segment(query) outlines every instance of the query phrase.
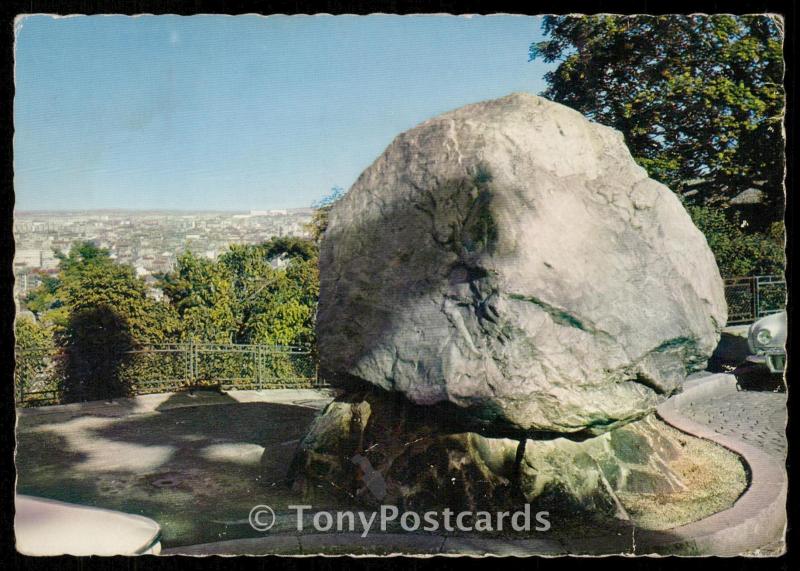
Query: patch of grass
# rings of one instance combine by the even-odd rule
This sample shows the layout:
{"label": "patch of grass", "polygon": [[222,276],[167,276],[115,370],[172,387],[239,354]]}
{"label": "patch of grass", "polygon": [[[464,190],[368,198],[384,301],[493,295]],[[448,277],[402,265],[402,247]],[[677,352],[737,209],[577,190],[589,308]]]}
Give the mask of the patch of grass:
{"label": "patch of grass", "polygon": [[618,496],[637,526],[651,530],[664,530],[690,523],[702,519],[732,506],[745,490],[747,486],[747,475],[741,460],[736,454],[710,441],[689,436],[666,426],[684,445],[680,455],[669,463],[669,467],[685,485],[687,489],[666,493],[643,493],[619,492]]}

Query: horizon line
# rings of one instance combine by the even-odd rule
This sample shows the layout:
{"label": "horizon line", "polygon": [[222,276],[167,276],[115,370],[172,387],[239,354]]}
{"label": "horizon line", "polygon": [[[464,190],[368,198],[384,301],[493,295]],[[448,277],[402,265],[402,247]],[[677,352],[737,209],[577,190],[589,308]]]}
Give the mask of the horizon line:
{"label": "horizon line", "polygon": [[259,209],[234,210],[224,209],[185,209],[169,208],[165,209],[151,208],[89,208],[67,209],[36,209],[14,210],[14,214],[35,214],[58,213],[102,212],[127,212],[134,213],[157,212],[216,213],[249,213],[253,211],[264,212],[279,211],[315,210],[318,208],[311,206],[304,207],[277,208]]}

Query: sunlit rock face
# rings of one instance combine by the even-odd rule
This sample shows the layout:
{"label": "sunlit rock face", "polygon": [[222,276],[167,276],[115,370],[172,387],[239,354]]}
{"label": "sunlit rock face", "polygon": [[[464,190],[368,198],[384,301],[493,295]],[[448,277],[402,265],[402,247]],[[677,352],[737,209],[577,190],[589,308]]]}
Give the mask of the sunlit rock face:
{"label": "sunlit rock face", "polygon": [[333,208],[322,245],[320,263],[321,289],[316,327],[321,367],[332,378],[355,378],[404,395],[414,403],[425,405],[450,401],[478,421],[503,432],[600,433],[645,415],[678,387],[689,372],[703,367],[716,345],[727,314],[722,281],[710,248],[674,194],[635,164],[619,132],[590,122],[574,110],[529,94],[513,94],[503,98],[467,106],[428,121],[398,136]]}

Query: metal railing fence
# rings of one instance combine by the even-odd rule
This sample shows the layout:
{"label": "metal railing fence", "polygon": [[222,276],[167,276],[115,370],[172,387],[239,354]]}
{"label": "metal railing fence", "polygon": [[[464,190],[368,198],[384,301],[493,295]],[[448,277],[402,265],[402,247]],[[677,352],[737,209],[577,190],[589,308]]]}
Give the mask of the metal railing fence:
{"label": "metal railing fence", "polygon": [[[248,344],[183,342],[150,344],[120,354],[113,372],[114,378],[109,384],[123,388],[131,395],[165,392],[206,387],[232,388],[256,390],[278,388],[305,388],[325,386],[318,374],[318,363],[311,347]],[[61,403],[66,392],[70,392],[69,400],[81,399],[81,390],[64,391],[70,382],[62,365],[70,358],[69,349],[48,347],[17,347],[15,351],[16,363],[15,371],[16,401],[21,407]],[[786,282],[783,276],[765,275],[724,279],[725,295],[728,306],[728,325],[746,324],[786,308]]]}
{"label": "metal railing fence", "polygon": [[[150,344],[120,353],[113,371],[114,380],[102,379],[97,381],[124,388],[124,392],[129,396],[207,387],[258,390],[280,388],[309,388],[323,386],[318,377],[317,361],[312,349],[308,347],[242,344],[200,343],[199,342]],[[55,404],[62,402],[66,393],[70,393],[69,401],[94,399],[82,399],[81,394],[96,395],[103,390],[74,386],[88,381],[69,378],[62,365],[71,358],[69,349],[37,348],[17,349],[15,375],[17,404],[24,406]],[[91,378],[91,356],[81,355],[82,360],[88,362],[86,374],[80,376]]]}
{"label": "metal railing fence", "polygon": [[762,276],[753,276],[728,278],[724,280],[726,301],[728,306],[728,320],[727,325],[734,325],[750,323],[765,316],[782,311],[785,307],[786,301],[786,282],[784,277],[779,275],[764,275]]}

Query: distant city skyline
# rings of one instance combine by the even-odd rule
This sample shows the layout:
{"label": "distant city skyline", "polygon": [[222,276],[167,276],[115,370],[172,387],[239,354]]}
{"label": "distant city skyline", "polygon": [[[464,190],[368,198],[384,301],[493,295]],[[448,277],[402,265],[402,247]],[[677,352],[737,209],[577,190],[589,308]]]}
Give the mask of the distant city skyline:
{"label": "distant city skyline", "polygon": [[29,291],[42,283],[44,274],[58,273],[60,260],[56,252],[68,252],[74,245],[89,242],[108,251],[110,258],[118,263],[128,265],[151,286],[155,284],[157,274],[174,270],[181,254],[188,251],[207,259],[214,260],[234,244],[260,244],[276,237],[307,238],[314,210],[309,208],[253,210],[247,212],[142,210],[98,210],[17,212],[14,221],[15,248],[14,265],[14,296],[18,304]]}
{"label": "distant city skyline", "polygon": [[18,20],[15,53],[14,152],[16,211],[149,210],[243,212],[255,210],[309,207],[336,186],[347,189],[398,134],[431,117],[466,104],[519,91],[538,93],[545,88],[542,75],[553,66],[528,60],[528,45],[541,39],[540,18],[524,16],[268,16],[139,16],[81,16],[64,18],[36,15]]}
{"label": "distant city skyline", "polygon": [[288,208],[235,209],[206,209],[176,208],[90,208],[78,209],[74,208],[66,209],[50,209],[46,208],[36,209],[24,209],[15,208],[15,214],[18,216],[35,215],[39,216],[43,214],[51,213],[70,214],[90,213],[95,214],[102,213],[115,214],[128,213],[132,214],[155,213],[185,213],[190,214],[213,213],[235,214],[242,213],[249,213],[255,211],[288,210],[288,211],[305,210],[313,210],[313,207],[290,207]]}

